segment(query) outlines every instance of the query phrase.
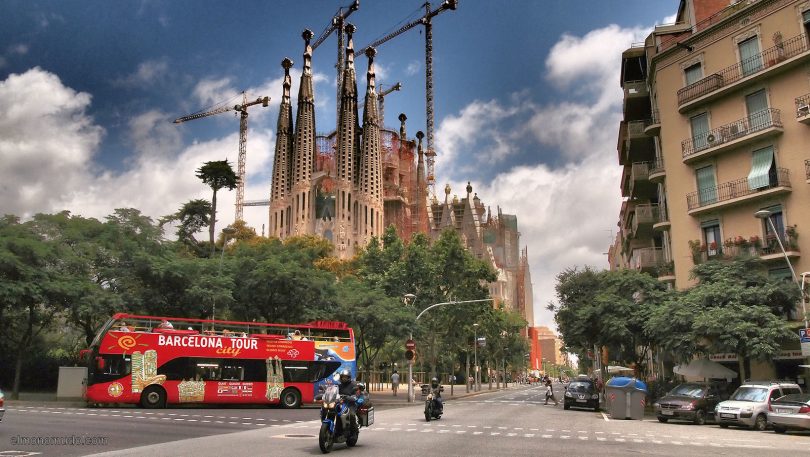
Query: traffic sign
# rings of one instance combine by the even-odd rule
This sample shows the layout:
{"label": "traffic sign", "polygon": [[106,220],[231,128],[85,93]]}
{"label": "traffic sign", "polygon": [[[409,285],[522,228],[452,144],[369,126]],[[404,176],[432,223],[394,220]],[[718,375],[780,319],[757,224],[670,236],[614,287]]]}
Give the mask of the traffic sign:
{"label": "traffic sign", "polygon": [[405,346],[407,350],[414,350],[415,348],[415,341],[411,339],[409,339],[408,341],[407,339]]}
{"label": "traffic sign", "polygon": [[806,357],[810,356],[810,329],[806,328],[801,328],[803,329],[799,329],[799,333],[801,345],[802,357]]}

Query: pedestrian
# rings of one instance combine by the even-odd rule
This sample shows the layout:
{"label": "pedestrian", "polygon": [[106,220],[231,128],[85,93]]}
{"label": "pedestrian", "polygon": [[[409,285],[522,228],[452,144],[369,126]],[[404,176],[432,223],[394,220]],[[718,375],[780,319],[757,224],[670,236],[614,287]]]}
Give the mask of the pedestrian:
{"label": "pedestrian", "polygon": [[545,400],[544,405],[547,405],[550,398],[554,403],[554,407],[558,405],[558,403],[554,396],[553,390],[552,383],[550,379],[546,379],[546,389]]}
{"label": "pedestrian", "polygon": [[398,374],[397,370],[394,370],[391,376],[391,381],[393,393],[394,396],[397,396],[399,386],[400,378],[399,374]]}

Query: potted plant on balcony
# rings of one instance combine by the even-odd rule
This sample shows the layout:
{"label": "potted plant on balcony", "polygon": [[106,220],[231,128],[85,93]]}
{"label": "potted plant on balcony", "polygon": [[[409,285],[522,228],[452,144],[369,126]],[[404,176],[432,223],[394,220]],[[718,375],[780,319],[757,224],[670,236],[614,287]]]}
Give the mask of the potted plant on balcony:
{"label": "potted plant on balcony", "polygon": [[703,255],[706,251],[706,244],[701,244],[701,240],[690,240],[688,242],[692,255],[693,263],[696,265],[702,263]]}
{"label": "potted plant on balcony", "polygon": [[798,239],[797,226],[793,225],[786,228],[787,245],[787,249],[795,251],[798,251]]}

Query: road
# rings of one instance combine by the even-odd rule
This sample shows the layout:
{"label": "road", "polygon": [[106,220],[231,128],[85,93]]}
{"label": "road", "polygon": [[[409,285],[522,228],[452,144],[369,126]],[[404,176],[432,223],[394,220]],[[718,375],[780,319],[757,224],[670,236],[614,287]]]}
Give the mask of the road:
{"label": "road", "polygon": [[[489,455],[624,456],[631,454],[670,456],[710,455],[757,456],[781,456],[799,453],[807,449],[807,433],[780,435],[774,433],[674,423],[662,424],[651,418],[641,421],[613,420],[599,412],[570,410],[564,411],[562,406],[543,405],[543,388],[522,386],[508,390],[449,401],[443,419],[426,423],[420,405],[377,408],[375,425],[363,429],[357,446],[351,449],[336,443],[333,453],[340,455],[375,456],[412,456],[416,455],[467,456]],[[183,455],[198,456],[319,455],[317,440],[319,426],[316,409],[289,410],[271,409],[180,409],[157,411],[134,409],[73,409],[55,410],[23,408],[8,411],[2,425],[4,441],[0,449],[8,449],[10,433],[49,434],[73,432],[109,436],[107,445],[86,447],[68,446],[13,449],[40,452],[44,455],[87,455],[96,452],[105,457],[149,455],[153,457]]]}

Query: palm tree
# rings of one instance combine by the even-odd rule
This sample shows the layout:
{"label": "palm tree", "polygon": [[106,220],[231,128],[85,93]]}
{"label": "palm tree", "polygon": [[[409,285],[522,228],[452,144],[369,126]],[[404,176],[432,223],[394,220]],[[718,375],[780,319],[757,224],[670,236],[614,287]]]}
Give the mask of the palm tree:
{"label": "palm tree", "polygon": [[196,172],[196,176],[213,189],[213,194],[211,206],[211,213],[209,231],[210,242],[212,246],[212,256],[214,252],[214,236],[216,219],[217,199],[217,191],[222,188],[226,188],[230,190],[236,188],[239,180],[231,165],[227,160],[221,161],[210,161],[203,164]]}

